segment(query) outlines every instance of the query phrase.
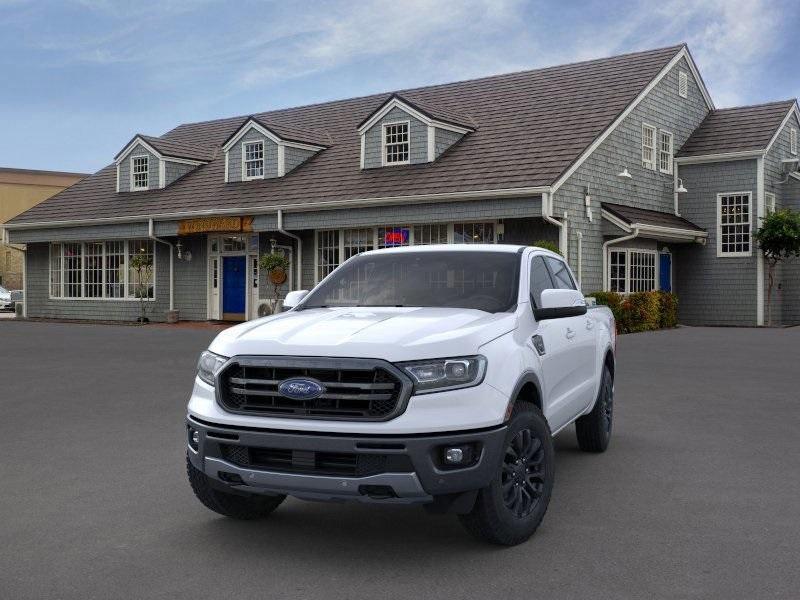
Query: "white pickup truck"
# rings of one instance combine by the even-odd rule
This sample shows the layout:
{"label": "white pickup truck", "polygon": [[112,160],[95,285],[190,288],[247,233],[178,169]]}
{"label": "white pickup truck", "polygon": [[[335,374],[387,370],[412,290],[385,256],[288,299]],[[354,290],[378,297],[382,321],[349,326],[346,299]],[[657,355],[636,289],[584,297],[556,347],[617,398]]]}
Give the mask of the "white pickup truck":
{"label": "white pickup truck", "polygon": [[575,421],[579,447],[592,453],[605,451],[611,434],[616,333],[614,319],[607,307],[588,308],[569,268],[560,256],[541,248],[504,245],[435,245],[374,250],[349,258],[310,292],[290,292],[284,301],[286,312],[238,325],[220,333],[200,359],[187,416],[187,471],[194,493],[207,508],[232,518],[251,519],[268,515],[289,495],[302,499],[424,505],[433,511],[458,514],[465,527],[480,539],[510,546],[531,537],[546,512],[554,480],[553,436]]}

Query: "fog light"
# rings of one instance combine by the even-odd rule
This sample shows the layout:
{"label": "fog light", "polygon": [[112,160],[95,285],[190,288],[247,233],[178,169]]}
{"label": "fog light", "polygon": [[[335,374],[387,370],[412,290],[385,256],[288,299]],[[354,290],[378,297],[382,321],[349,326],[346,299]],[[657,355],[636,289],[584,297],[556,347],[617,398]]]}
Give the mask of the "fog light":
{"label": "fog light", "polygon": [[198,451],[200,438],[199,431],[192,429],[194,428],[188,428],[188,435],[189,445],[194,451]]}
{"label": "fog light", "polygon": [[453,465],[461,464],[464,459],[464,452],[462,448],[458,447],[452,448],[445,448],[445,463]]}

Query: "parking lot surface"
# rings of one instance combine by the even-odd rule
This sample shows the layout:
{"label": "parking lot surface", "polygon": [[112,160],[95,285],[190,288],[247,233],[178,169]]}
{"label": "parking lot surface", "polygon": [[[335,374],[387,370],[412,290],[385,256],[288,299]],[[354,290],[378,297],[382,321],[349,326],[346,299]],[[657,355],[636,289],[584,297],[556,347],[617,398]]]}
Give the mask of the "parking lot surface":
{"label": "parking lot surface", "polygon": [[436,517],[414,508],[317,504],[288,499],[270,519],[254,523],[233,522],[207,511],[193,497],[184,475],[184,411],[197,355],[216,333],[208,330],[62,324],[3,321],[0,332],[0,599],[222,598],[306,598],[317,599],[396,598],[649,598],[797,598],[800,581],[797,559],[800,546],[800,371],[797,366],[800,328],[759,330],[686,328],[619,338],[614,437],[608,453],[591,456],[578,451],[572,427],[557,438],[556,482],[550,508],[537,534],[526,544],[506,550],[479,544],[467,536],[454,517]]}

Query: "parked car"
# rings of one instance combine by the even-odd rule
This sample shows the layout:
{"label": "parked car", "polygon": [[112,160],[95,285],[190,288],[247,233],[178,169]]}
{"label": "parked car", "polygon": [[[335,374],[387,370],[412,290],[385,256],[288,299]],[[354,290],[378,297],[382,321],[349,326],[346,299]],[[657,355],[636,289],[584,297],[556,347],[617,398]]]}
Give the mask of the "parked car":
{"label": "parked car", "polygon": [[12,301],[11,292],[2,286],[0,286],[0,311],[13,311],[15,303],[16,302]]}
{"label": "parked car", "polygon": [[248,519],[266,516],[289,495],[302,499],[424,505],[434,512],[457,513],[465,527],[478,538],[506,546],[520,543],[533,534],[547,510],[554,481],[553,436],[574,422],[582,450],[602,453],[609,443],[612,425],[615,329],[612,313],[605,307],[588,308],[569,268],[559,255],[540,248],[497,245],[437,245],[383,249],[354,256],[336,269],[310,292],[291,292],[285,299],[286,312],[243,324],[220,333],[200,359],[187,416],[187,472],[194,493],[205,506],[228,517]]}

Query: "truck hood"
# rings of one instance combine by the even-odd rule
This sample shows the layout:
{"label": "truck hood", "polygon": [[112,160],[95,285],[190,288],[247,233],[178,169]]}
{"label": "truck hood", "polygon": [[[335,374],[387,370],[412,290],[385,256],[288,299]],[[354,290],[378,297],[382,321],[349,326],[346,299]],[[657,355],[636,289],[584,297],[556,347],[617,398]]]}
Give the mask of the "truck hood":
{"label": "truck hood", "polygon": [[395,308],[343,307],[310,309],[289,312],[241,324],[220,333],[208,349],[223,356],[248,355],[281,355],[380,358],[391,362],[475,354],[482,345],[516,328],[516,316],[511,313],[487,313],[479,310],[452,308]]}

